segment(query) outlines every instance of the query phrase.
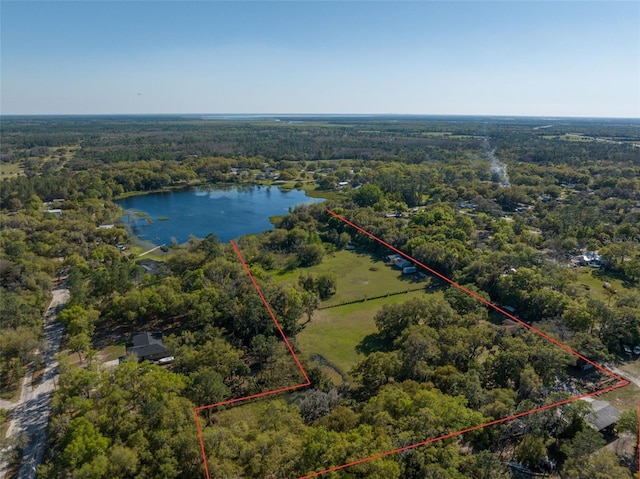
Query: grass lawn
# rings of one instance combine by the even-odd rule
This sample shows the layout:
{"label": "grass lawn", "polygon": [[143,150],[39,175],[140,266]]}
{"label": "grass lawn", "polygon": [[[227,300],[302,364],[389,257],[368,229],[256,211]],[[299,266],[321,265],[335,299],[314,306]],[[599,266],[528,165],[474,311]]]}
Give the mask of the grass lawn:
{"label": "grass lawn", "polygon": [[[142,256],[138,256],[138,258],[142,260],[145,259],[150,259],[159,262],[165,262],[171,253],[171,249],[169,252],[165,253],[158,249],[150,253],[148,253]],[[141,253],[143,252],[145,251],[141,251]]]}
{"label": "grass lawn", "polygon": [[[309,179],[302,179],[298,178],[298,179],[288,181],[272,180],[257,180],[246,184],[279,187],[285,189],[295,189],[295,185],[298,183],[302,183],[302,188],[305,192],[307,196],[314,198],[329,199],[327,200],[344,198],[345,194],[345,190],[323,190],[319,189],[319,186],[315,180]],[[259,172],[257,169],[254,174]]]}
{"label": "grass lawn", "polygon": [[315,276],[321,273],[333,273],[337,279],[337,293],[319,305],[328,306],[361,299],[414,289],[422,286],[426,287],[430,284],[428,279],[420,281],[403,276],[400,271],[385,264],[381,259],[377,259],[366,253],[342,250],[326,256],[321,264],[313,267],[297,269],[290,271],[273,275],[273,279],[292,285],[296,284],[300,275],[310,274]]}
{"label": "grass lawn", "polygon": [[636,360],[623,363],[619,366],[621,370],[628,372],[628,373],[636,376],[640,376],[640,359],[636,359]]}
{"label": "grass lawn", "polygon": [[3,178],[13,177],[18,175],[22,173],[23,169],[19,164],[15,163],[2,162],[0,165],[0,176]]}
{"label": "grass lawn", "polygon": [[[355,349],[367,335],[377,332],[374,320],[374,316],[385,304],[400,303],[416,297],[424,297],[424,292],[410,292],[410,293],[356,303],[318,311],[314,313],[313,318],[297,336],[297,345],[301,353],[302,358],[309,360],[313,357],[321,356],[327,363],[322,368],[338,385],[341,381],[341,374],[348,377],[348,371],[358,362],[365,357]],[[316,365],[324,365],[316,360],[311,362]]]}
{"label": "grass lawn", "polygon": [[321,198],[329,200],[337,200],[345,197],[344,191],[336,190],[324,190],[318,189],[318,184],[314,182],[310,183],[304,183],[303,188],[307,196],[315,198]]}
{"label": "grass lawn", "polygon": [[108,346],[97,352],[97,356],[101,362],[105,362],[115,360],[123,356],[125,356],[126,352],[126,345],[111,345],[113,346]]}
{"label": "grass lawn", "polygon": [[640,397],[640,389],[634,384],[632,383],[627,386],[598,396],[597,399],[609,402],[621,412],[628,409],[637,408],[638,401]]}
{"label": "grass lawn", "polygon": [[48,161],[61,159],[67,161],[73,158],[73,157],[79,148],[79,145],[73,145],[67,146],[48,147],[48,153],[41,158],[45,161]]}
{"label": "grass lawn", "polygon": [[587,142],[594,141],[593,139],[580,136],[564,134],[564,135],[560,136],[556,136],[556,139],[574,142]]}
{"label": "grass lawn", "polygon": [[315,276],[322,273],[333,273],[337,279],[337,291],[335,295],[320,304],[320,308],[358,300],[356,303],[319,310],[314,313],[313,318],[297,336],[297,345],[303,358],[318,366],[338,384],[348,377],[348,371],[364,357],[356,348],[366,336],[377,332],[373,317],[385,304],[400,303],[416,297],[424,296],[424,291],[415,291],[377,299],[362,300],[391,293],[405,292],[410,289],[425,288],[437,283],[428,278],[420,280],[402,275],[399,270],[392,268],[381,260],[368,253],[342,250],[326,256],[321,264],[313,267],[293,270],[273,275],[274,280],[292,285],[296,284],[300,275],[310,274]]}
{"label": "grass lawn", "polygon": [[70,146],[49,147],[47,154],[40,156],[41,164],[43,168],[45,164],[49,163],[52,164],[46,167],[50,168],[53,166],[54,169],[58,171],[70,160],[74,157],[80,145],[72,145]]}
{"label": "grass lawn", "polygon": [[123,251],[126,256],[132,254],[141,259],[151,259],[160,262],[164,262],[172,253],[171,247],[167,253],[162,252],[160,249],[157,249],[140,257],[139,255],[147,251],[156,247],[156,246],[148,242],[146,243],[135,243],[127,246],[127,250]]}
{"label": "grass lawn", "polygon": [[[609,296],[607,292],[602,286],[605,281],[610,283],[612,288],[619,293],[623,292],[627,290],[622,281],[607,275],[601,271],[586,267],[581,267],[578,271],[577,280],[578,284],[582,285],[592,298],[599,300],[605,303],[609,303]],[[611,300],[615,302],[615,294]]]}
{"label": "grass lawn", "polygon": [[[627,386],[602,395],[599,399],[611,402],[613,406],[622,411],[627,409],[636,408],[640,399],[640,388],[633,383],[632,383]],[[632,361],[623,362],[617,365],[622,370],[634,376],[640,376],[640,359]]]}

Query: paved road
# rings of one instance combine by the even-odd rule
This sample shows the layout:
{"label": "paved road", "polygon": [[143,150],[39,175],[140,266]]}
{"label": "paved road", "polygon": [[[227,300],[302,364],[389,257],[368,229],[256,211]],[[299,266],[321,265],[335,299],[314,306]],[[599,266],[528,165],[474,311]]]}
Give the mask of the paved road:
{"label": "paved road", "polygon": [[[56,314],[50,314],[45,318],[44,331],[48,347],[45,353],[45,368],[42,380],[38,386],[34,388],[31,384],[31,371],[25,376],[20,398],[18,403],[0,402],[0,407],[7,409],[13,409],[13,417],[7,432],[7,438],[14,436],[26,435],[28,443],[23,452],[22,464],[18,477],[20,479],[34,479],[36,467],[42,462],[46,441],[46,428],[51,407],[51,396],[57,381],[58,371],[55,356],[59,351],[61,338],[64,331],[63,324],[56,322]],[[55,311],[58,306],[66,303],[69,299],[69,290],[60,288],[52,291],[53,298],[47,311]],[[0,459],[0,478],[4,478],[7,466],[4,453]]]}

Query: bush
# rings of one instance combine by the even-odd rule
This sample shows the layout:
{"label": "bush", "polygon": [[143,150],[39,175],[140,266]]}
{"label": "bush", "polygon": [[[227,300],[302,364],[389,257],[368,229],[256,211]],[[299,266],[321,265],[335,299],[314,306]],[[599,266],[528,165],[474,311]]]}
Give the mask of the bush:
{"label": "bush", "polygon": [[297,255],[300,266],[306,267],[316,265],[321,263],[324,255],[324,250],[322,245],[316,244],[306,244],[297,254]]}
{"label": "bush", "polygon": [[321,300],[326,300],[331,296],[336,293],[337,283],[337,279],[335,275],[329,274],[321,274],[315,281],[315,286],[318,294]]}

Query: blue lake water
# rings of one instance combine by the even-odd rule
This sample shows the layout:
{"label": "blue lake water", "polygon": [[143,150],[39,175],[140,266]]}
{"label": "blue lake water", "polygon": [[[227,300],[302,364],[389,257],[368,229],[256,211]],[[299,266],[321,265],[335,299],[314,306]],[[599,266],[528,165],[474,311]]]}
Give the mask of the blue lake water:
{"label": "blue lake water", "polygon": [[[130,197],[116,201],[127,213],[133,210],[146,213],[151,219],[152,223],[132,214],[125,215],[123,221],[135,225],[134,232],[140,239],[158,245],[164,244],[170,245],[173,240],[183,244],[192,235],[199,238],[203,238],[214,232],[222,243],[245,235],[274,229],[268,217],[286,214],[291,206],[316,203],[324,200],[306,196],[305,191],[291,190],[282,190],[277,187],[259,186],[235,186],[222,188],[199,188],[194,190],[157,193]],[[164,217],[168,220],[158,220]]]}

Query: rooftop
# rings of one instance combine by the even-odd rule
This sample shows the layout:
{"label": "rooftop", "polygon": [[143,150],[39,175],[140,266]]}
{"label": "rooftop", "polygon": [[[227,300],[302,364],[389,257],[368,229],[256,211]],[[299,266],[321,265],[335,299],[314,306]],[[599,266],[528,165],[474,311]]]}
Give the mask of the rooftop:
{"label": "rooftop", "polygon": [[584,400],[590,403],[594,411],[585,416],[585,419],[594,430],[600,431],[616,423],[620,416],[620,412],[612,405],[605,401],[596,400],[592,398],[585,398]]}
{"label": "rooftop", "polygon": [[150,358],[157,358],[162,356],[166,356],[166,349],[163,343],[161,333],[156,333],[147,332],[133,336],[133,346],[127,347],[127,354],[132,354],[141,359]]}

